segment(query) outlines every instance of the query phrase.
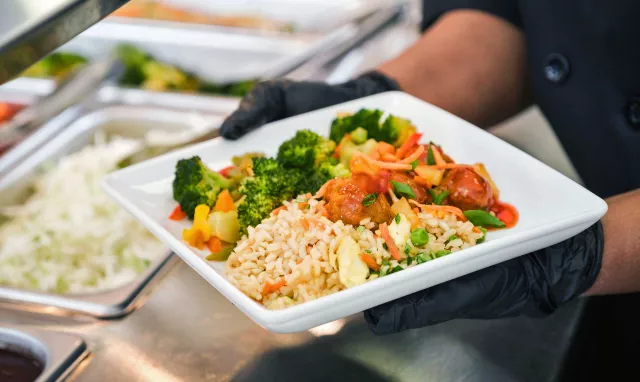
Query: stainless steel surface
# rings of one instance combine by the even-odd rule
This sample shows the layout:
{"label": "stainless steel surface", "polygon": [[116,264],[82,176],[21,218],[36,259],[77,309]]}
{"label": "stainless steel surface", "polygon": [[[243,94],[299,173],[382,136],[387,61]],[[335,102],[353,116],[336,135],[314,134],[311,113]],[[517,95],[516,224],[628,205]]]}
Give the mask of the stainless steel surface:
{"label": "stainless steel surface", "polygon": [[[49,94],[17,113],[10,122],[0,125],[0,147],[13,144],[23,139],[30,133],[45,122],[59,114],[66,109],[89,97],[100,88],[103,82],[120,73],[121,64],[116,58],[107,58],[93,62],[74,73],[62,82]],[[5,170],[0,170],[0,178],[2,178]]]}
{"label": "stainless steel surface", "polygon": [[[221,122],[223,115],[219,113],[204,114],[150,107],[132,106],[113,106],[101,107],[97,106],[95,111],[88,112],[71,124],[57,137],[34,153],[0,181],[1,204],[11,204],[18,201],[28,187],[32,174],[40,168],[43,163],[55,161],[86,146],[91,143],[94,135],[97,131],[124,136],[142,138],[149,131],[162,131],[175,132],[193,128],[194,124],[210,126]],[[151,265],[151,267],[133,282],[127,285],[108,292],[79,295],[59,295],[4,287],[0,287],[0,300],[16,308],[55,314],[69,314],[80,313],[105,318],[111,318],[127,314],[138,305],[144,296],[144,292],[154,278],[162,274],[162,269],[176,261],[171,258],[171,253],[167,252]]]}
{"label": "stainless steel surface", "polygon": [[227,33],[282,35],[283,37],[299,35],[325,35],[338,28],[372,11],[381,6],[387,5],[396,0],[264,0],[252,1],[220,0],[216,1],[200,0],[162,0],[162,3],[181,9],[215,15],[238,16],[255,16],[289,24],[294,28],[292,32],[283,32],[267,31],[242,27],[228,27],[178,22],[173,22],[140,18],[110,17],[105,20],[106,24],[110,22],[148,24],[164,26],[171,28],[181,27],[202,28],[214,28],[223,30]]}
{"label": "stainless steel surface", "polygon": [[24,351],[42,363],[45,369],[35,382],[50,382],[61,381],[71,374],[75,368],[83,361],[88,354],[88,350],[84,341],[74,335],[18,326],[0,326],[0,348],[13,349],[20,351]]}
{"label": "stainless steel surface", "polygon": [[6,82],[43,56],[57,48],[128,1],[129,0],[50,0],[44,1],[22,0],[3,1],[0,16],[0,75],[0,84]]}

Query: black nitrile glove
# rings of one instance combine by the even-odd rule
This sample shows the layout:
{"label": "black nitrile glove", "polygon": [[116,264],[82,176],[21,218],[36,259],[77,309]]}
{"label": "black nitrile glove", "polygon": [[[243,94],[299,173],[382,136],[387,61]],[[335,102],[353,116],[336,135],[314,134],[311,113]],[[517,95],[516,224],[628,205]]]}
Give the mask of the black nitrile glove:
{"label": "black nitrile glove", "polygon": [[377,334],[388,334],[436,324],[457,318],[478,319],[500,318],[521,315],[537,317],[549,315],[561,305],[581,295],[593,285],[600,270],[602,259],[604,240],[602,226],[599,222],[574,237],[552,246],[464,276],[365,311],[364,316],[372,330]]}
{"label": "black nitrile glove", "polygon": [[221,135],[228,139],[237,139],[250,131],[270,122],[359,98],[391,90],[399,90],[399,87],[395,81],[380,73],[374,71],[362,75],[352,80],[342,84],[332,86],[322,82],[298,82],[287,80],[273,80],[260,83],[244,97],[238,109],[225,120],[221,127]]}

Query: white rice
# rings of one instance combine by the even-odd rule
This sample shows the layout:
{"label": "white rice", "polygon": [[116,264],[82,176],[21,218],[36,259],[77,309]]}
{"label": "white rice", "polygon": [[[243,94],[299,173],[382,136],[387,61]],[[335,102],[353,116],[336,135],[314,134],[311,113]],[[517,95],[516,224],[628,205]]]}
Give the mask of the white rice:
{"label": "white rice", "polygon": [[[280,309],[334,293],[347,288],[340,281],[336,251],[343,238],[350,235],[359,245],[361,250],[372,256],[380,267],[380,273],[388,273],[399,266],[403,269],[417,265],[418,261],[397,261],[392,258],[384,243],[379,231],[373,232],[374,225],[368,218],[361,222],[362,228],[346,225],[341,220],[334,223],[321,214],[325,202],[311,199],[308,203],[308,207],[297,202],[284,202],[285,208],[272,215],[254,228],[249,226],[248,234],[241,239],[226,263],[226,273],[229,280],[245,294],[262,303],[269,309]],[[454,252],[474,245],[485,234],[475,231],[472,223],[458,220],[451,213],[423,213],[418,214],[422,225],[429,234],[429,242],[425,247],[415,248],[409,243],[406,250],[414,260],[419,253],[446,251]],[[265,291],[266,284],[273,285],[283,280],[285,284],[276,291]],[[368,281],[381,276],[373,271],[368,277]],[[454,234],[457,238],[450,240]]]}
{"label": "white rice", "polygon": [[149,267],[151,263],[164,253],[163,245],[101,190],[100,181],[108,173],[116,169],[119,161],[140,147],[138,141],[117,139],[109,143],[97,144],[61,159],[57,165],[38,177],[34,184],[34,194],[22,205],[3,208],[0,213],[10,220],[0,227],[0,284],[25,289],[34,289],[57,293],[82,293],[108,290],[128,283]]}

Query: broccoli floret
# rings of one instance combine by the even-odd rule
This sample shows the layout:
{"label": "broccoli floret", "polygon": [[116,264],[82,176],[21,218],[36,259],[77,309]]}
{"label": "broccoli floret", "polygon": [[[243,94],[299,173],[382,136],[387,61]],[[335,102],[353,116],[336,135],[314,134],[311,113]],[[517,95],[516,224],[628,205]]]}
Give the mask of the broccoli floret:
{"label": "broccoli floret", "polygon": [[301,170],[284,168],[283,165],[273,158],[253,158],[253,168],[254,176],[245,180],[239,190],[246,197],[238,207],[238,217],[240,224],[241,232],[245,233],[248,226],[254,226],[258,224],[265,218],[284,201],[293,198],[299,186]]}
{"label": "broccoli floret", "polygon": [[381,110],[362,109],[352,115],[344,116],[340,116],[334,119],[331,126],[330,135],[330,139],[335,142],[340,142],[347,133],[350,133],[360,127],[367,131],[369,137],[377,140],[380,132],[380,120],[383,114]]}
{"label": "broccoli floret", "polygon": [[416,129],[409,120],[391,115],[386,118],[381,129],[382,136],[385,137],[384,141],[392,144],[397,147],[400,147],[410,136],[416,132]]}
{"label": "broccoli floret", "polygon": [[330,158],[334,151],[336,146],[334,142],[323,137],[309,130],[299,130],[293,138],[283,143],[279,148],[277,158],[285,167],[309,169],[316,166]]}
{"label": "broccoli floret", "polygon": [[[379,110],[362,109],[353,115],[339,117],[335,118],[331,127],[330,139],[339,143],[346,134],[354,132],[358,133],[361,137],[356,137],[355,142],[358,144],[359,138],[370,138],[379,141],[383,141],[394,145],[397,147],[401,146],[411,134],[415,133],[416,130],[409,120],[391,115],[386,118],[382,123],[380,122],[383,112]],[[366,132],[365,136],[362,130]]]}
{"label": "broccoli floret", "polygon": [[337,178],[346,178],[351,176],[351,172],[348,167],[341,163],[334,164],[330,161],[322,163],[318,169],[318,173],[325,179],[325,181],[330,179]]}
{"label": "broccoli floret", "polygon": [[175,177],[173,183],[173,197],[179,204],[182,210],[186,213],[189,218],[193,219],[195,208],[201,204],[205,204],[211,207],[215,204],[219,193],[224,189],[232,189],[235,185],[233,181],[225,178],[217,172],[210,169],[203,163],[199,157],[195,156],[191,158],[178,161],[175,172]]}

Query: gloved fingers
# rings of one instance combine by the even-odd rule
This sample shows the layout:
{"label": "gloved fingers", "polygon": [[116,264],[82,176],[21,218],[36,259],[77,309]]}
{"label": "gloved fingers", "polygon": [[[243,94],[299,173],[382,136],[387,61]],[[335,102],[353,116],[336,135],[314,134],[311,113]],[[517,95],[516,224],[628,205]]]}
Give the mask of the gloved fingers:
{"label": "gloved fingers", "polygon": [[529,296],[528,280],[522,265],[522,259],[514,259],[452,280],[370,309],[364,312],[364,317],[372,331],[377,334],[389,334],[411,329],[433,325],[457,318],[489,318],[506,317],[515,315],[524,307]]}
{"label": "gloved fingers", "polygon": [[267,81],[257,84],[242,100],[238,109],[229,116],[222,124],[220,133],[224,138],[234,140],[239,138],[251,131],[267,123],[283,118],[285,114],[284,88],[291,81],[283,80],[275,80],[271,81]]}

